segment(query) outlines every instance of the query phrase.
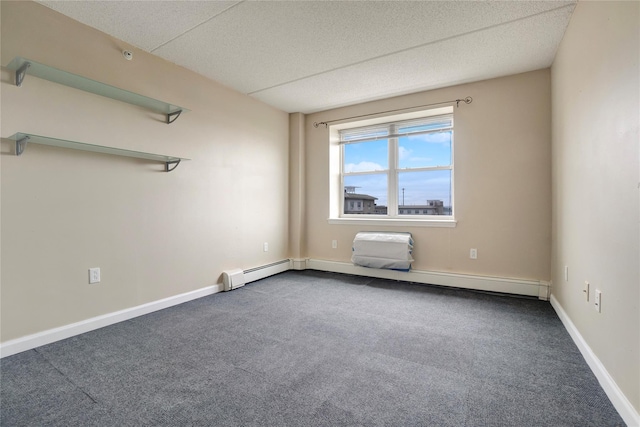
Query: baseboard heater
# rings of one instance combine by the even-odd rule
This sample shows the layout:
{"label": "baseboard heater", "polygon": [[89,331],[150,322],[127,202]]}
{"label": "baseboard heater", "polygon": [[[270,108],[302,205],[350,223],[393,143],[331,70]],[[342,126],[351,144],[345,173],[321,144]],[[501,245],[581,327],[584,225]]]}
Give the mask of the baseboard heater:
{"label": "baseboard heater", "polygon": [[412,261],[413,241],[411,233],[406,232],[358,232],[354,238],[352,250],[352,263],[356,265],[373,268],[398,270],[403,271],[410,271]]}
{"label": "baseboard heater", "polygon": [[229,291],[241,287],[248,283],[258,280],[286,271],[290,269],[290,260],[287,259],[245,270],[237,269],[226,270],[222,273],[223,279],[223,291]]}
{"label": "baseboard heater", "polygon": [[229,291],[243,286],[246,284],[243,270],[239,269],[228,270],[223,272],[223,291]]}

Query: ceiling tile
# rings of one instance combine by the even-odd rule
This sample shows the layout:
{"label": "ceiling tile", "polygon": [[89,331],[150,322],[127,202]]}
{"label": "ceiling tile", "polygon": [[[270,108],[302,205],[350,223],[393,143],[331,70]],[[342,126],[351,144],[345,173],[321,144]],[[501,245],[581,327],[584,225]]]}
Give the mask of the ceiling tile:
{"label": "ceiling tile", "polygon": [[39,3],[119,39],[149,52],[167,42],[216,16],[238,3],[238,1],[39,1]]}
{"label": "ceiling tile", "polygon": [[[572,12],[572,8],[564,8],[544,14],[433,44],[364,62],[255,93],[251,96],[286,111],[309,113],[365,101],[513,74],[544,68],[550,66]],[[468,95],[461,92],[461,97]]]}
{"label": "ceiling tile", "polygon": [[327,2],[323,1],[281,2],[262,1],[258,2],[245,2],[158,49],[155,53],[167,59],[215,79],[244,93],[249,93],[389,54],[528,16],[571,4],[571,2],[458,2],[446,1],[407,2],[401,1],[383,2]]}

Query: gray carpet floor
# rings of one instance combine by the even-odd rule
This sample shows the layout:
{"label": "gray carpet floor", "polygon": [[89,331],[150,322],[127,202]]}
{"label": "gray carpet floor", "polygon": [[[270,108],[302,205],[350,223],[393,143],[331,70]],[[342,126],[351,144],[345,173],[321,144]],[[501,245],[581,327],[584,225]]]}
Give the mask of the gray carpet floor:
{"label": "gray carpet floor", "polygon": [[446,426],[624,426],[622,421],[548,302],[315,271],[289,272],[249,284],[231,292],[216,294],[2,359],[0,363],[0,422],[2,426]]}

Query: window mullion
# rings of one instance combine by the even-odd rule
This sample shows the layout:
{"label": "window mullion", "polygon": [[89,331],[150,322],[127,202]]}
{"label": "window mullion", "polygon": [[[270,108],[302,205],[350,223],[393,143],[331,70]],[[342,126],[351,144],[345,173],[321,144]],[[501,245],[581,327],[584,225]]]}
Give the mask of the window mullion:
{"label": "window mullion", "polygon": [[344,183],[345,177],[344,166],[345,150],[345,146],[341,145],[339,148],[339,154],[340,158],[339,159],[340,164],[339,166],[340,180],[340,184],[339,195],[340,193],[339,202],[339,209],[340,215],[343,215],[345,211],[345,204],[346,204],[344,195],[345,191]]}
{"label": "window mullion", "polygon": [[[398,183],[398,138],[389,138],[389,162],[388,185],[388,216],[398,216],[398,197],[397,193]],[[391,124],[389,130],[389,134],[397,134],[397,124]]]}
{"label": "window mullion", "polygon": [[413,172],[428,171],[449,170],[453,170],[453,168],[450,164],[449,166],[434,166],[424,167],[410,168],[406,168],[398,169],[398,172]]}
{"label": "window mullion", "polygon": [[379,170],[368,171],[360,172],[349,172],[343,173],[343,176],[359,176],[370,175],[385,174],[389,171],[386,169],[381,169]]}

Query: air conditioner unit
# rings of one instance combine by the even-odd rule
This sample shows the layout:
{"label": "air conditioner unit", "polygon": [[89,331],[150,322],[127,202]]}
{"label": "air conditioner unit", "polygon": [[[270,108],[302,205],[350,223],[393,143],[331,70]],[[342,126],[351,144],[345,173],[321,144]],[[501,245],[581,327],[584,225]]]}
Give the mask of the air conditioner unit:
{"label": "air conditioner unit", "polygon": [[223,272],[223,291],[229,291],[241,287],[245,285],[245,279],[243,270],[239,269],[228,270]]}

